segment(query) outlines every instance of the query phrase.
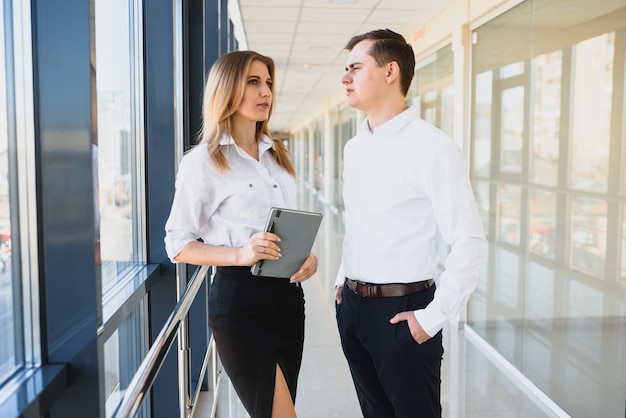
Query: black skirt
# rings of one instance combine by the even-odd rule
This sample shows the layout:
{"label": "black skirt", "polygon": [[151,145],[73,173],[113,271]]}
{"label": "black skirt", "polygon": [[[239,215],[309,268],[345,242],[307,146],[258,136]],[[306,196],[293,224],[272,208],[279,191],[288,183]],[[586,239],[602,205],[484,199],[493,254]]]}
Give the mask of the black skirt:
{"label": "black skirt", "polygon": [[304,337],[304,299],[302,287],[289,283],[289,279],[282,279],[252,276],[249,267],[218,267],[209,291],[209,321],[223,366],[245,408],[252,418],[263,418],[271,416],[275,381],[276,365],[279,365],[285,377],[292,399],[295,403],[297,381],[301,365]]}

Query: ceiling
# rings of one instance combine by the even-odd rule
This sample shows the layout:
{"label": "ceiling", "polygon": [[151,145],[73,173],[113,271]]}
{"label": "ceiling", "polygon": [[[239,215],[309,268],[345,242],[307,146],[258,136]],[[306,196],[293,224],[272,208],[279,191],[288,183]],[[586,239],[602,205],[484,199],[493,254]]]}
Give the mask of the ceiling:
{"label": "ceiling", "polygon": [[374,29],[389,28],[403,35],[411,43],[415,33],[426,23],[448,6],[453,0],[237,0],[232,0],[228,7],[237,25],[239,17],[242,26],[237,34],[241,48],[253,50],[273,58],[276,64],[275,96],[276,104],[270,124],[272,131],[288,132],[296,130],[329,108],[341,102],[344,92],[340,81],[344,71],[348,53],[344,48],[351,37]]}

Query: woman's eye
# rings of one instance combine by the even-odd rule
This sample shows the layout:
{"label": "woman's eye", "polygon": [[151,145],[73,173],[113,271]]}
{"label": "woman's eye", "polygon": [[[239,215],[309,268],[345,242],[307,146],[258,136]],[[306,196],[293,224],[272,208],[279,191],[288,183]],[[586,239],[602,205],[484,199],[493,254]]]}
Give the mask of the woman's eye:
{"label": "woman's eye", "polygon": [[249,79],[248,82],[249,84],[256,85],[258,82],[258,80],[256,79]]}
{"label": "woman's eye", "polygon": [[267,81],[266,83],[269,88],[272,88],[273,84],[273,82],[271,81]]}

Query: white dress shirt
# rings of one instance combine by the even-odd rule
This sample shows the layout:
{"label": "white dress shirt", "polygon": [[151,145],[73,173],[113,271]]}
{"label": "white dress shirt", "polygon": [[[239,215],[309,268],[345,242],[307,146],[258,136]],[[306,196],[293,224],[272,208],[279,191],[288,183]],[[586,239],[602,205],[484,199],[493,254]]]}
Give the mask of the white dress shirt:
{"label": "white dress shirt", "polygon": [[342,284],[345,277],[371,283],[404,283],[421,281],[436,277],[438,273],[437,239],[441,236],[451,247],[432,302],[425,309],[415,311],[416,318],[427,333],[432,336],[440,330],[446,321],[455,317],[464,306],[477,283],[478,271],[482,264],[486,253],[486,240],[470,183],[464,158],[456,143],[442,131],[420,119],[416,109],[410,108],[370,132],[367,118],[359,127],[356,136],[347,142],[344,152],[344,182],[345,232],[342,261],[335,284]]}
{"label": "white dress shirt", "polygon": [[200,238],[207,244],[229,247],[242,247],[246,245],[253,234],[263,230],[270,208],[277,207],[294,209],[296,205],[296,189],[295,180],[285,169],[278,165],[270,150],[273,146],[271,140],[265,136],[258,142],[259,162],[236,145],[231,136],[225,136],[220,143],[231,168],[220,174],[214,167],[209,155],[207,145],[200,144],[185,154],[179,165],[176,182],[176,190],[170,214],[165,226],[166,233],[165,242],[166,251],[171,261],[176,263],[174,259],[187,244]]}

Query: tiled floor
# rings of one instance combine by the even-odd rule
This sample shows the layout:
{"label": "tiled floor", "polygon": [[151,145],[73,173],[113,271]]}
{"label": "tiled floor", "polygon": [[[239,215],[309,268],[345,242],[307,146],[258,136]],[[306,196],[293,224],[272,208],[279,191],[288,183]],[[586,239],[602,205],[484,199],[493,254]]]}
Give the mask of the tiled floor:
{"label": "tiled floor", "polygon": [[[299,418],[357,418],[361,416],[348,368],[342,353],[334,317],[333,294],[333,284],[339,260],[342,235],[342,223],[340,217],[331,210],[316,203],[317,199],[307,197],[305,192],[300,208],[324,212],[324,219],[314,250],[320,260],[320,265],[316,276],[303,284],[306,300],[306,332],[303,362],[299,382],[296,409]],[[444,357],[442,369],[442,404],[444,417],[468,417],[472,418],[495,417],[528,417],[537,418],[563,416],[552,411],[518,381],[499,363],[491,359],[475,338],[468,338],[468,332],[450,325],[444,331]],[[243,418],[248,417],[229,383],[225,382],[222,386],[217,417],[222,418]],[[193,418],[209,417],[209,398],[202,393]]]}

